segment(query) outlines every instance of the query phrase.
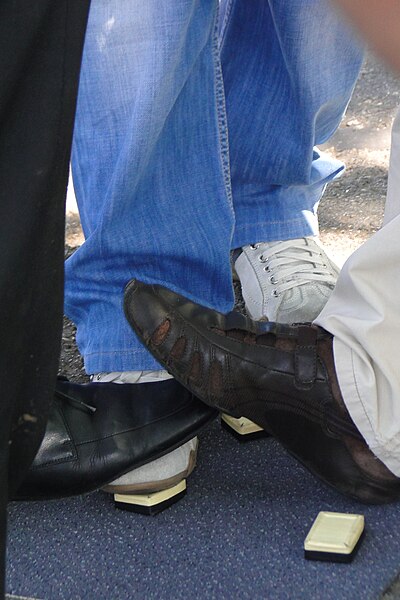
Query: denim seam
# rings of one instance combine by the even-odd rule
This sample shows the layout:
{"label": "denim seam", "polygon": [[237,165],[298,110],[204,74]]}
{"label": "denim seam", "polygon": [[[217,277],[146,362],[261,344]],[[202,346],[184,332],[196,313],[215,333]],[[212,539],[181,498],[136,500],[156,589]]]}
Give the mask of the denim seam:
{"label": "denim seam", "polygon": [[235,219],[235,214],[231,186],[229,147],[227,119],[223,78],[222,70],[220,62],[220,56],[218,34],[218,21],[219,7],[217,7],[216,12],[213,41],[214,84],[215,88],[215,94],[219,143],[219,154],[221,163],[224,182],[224,187],[233,219]]}
{"label": "denim seam", "polygon": [[124,354],[129,355],[136,354],[140,354],[144,353],[146,354],[149,352],[144,348],[142,349],[132,349],[109,351],[101,351],[86,353],[84,354],[85,358],[87,357],[100,356],[104,356],[109,355],[113,356],[117,354]]}
{"label": "denim seam", "polygon": [[219,37],[219,48],[220,52],[225,41],[226,35],[226,33],[228,29],[228,25],[231,18],[233,5],[235,0],[229,0],[227,4],[226,12],[225,13],[223,22],[221,28],[221,33]]}

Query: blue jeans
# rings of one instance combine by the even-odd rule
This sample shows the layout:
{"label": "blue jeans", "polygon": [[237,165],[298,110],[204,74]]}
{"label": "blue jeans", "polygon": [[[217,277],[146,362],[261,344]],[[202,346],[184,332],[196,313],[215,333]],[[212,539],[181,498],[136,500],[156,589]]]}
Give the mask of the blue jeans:
{"label": "blue jeans", "polygon": [[360,48],[325,0],[226,0],[219,9],[217,0],[93,0],[84,52],[74,138],[73,161],[74,182],[86,242],[66,263],[66,314],[77,324],[77,341],[88,373],[160,368],[135,337],[123,317],[123,288],[131,278],[164,285],[202,304],[223,312],[232,309],[233,301],[230,249],[255,242],[289,239],[318,233],[317,206],[325,187],[344,167],[338,161],[322,156],[315,146],[327,140],[337,128],[352,92],[363,55]]}

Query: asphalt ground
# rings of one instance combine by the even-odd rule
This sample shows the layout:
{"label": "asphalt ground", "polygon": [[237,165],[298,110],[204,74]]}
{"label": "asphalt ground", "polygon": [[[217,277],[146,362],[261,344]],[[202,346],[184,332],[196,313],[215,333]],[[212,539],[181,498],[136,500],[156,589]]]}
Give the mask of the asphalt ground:
{"label": "asphalt ground", "polygon": [[400,104],[400,78],[392,73],[372,56],[368,56],[362,70],[345,117],[335,135],[322,149],[331,153],[346,164],[346,170],[341,178],[329,185],[320,205],[319,216],[321,231],[321,239],[340,266],[348,256],[374,233],[381,225],[385,203],[390,146],[391,127],[397,108]]}

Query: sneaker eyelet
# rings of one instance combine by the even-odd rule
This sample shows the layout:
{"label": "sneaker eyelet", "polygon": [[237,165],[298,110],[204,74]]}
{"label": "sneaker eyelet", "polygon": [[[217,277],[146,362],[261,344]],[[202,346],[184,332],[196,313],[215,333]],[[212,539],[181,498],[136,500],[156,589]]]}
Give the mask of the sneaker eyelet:
{"label": "sneaker eyelet", "polygon": [[279,297],[279,294],[277,290],[273,290],[272,294],[271,295],[276,298]]}
{"label": "sneaker eyelet", "polygon": [[271,284],[276,285],[277,283],[277,282],[272,274],[269,279],[269,280]]}
{"label": "sneaker eyelet", "polygon": [[250,247],[253,250],[257,250],[259,248],[259,244],[251,244]]}
{"label": "sneaker eyelet", "polygon": [[270,272],[270,268],[268,265],[264,267],[264,271],[266,272]]}

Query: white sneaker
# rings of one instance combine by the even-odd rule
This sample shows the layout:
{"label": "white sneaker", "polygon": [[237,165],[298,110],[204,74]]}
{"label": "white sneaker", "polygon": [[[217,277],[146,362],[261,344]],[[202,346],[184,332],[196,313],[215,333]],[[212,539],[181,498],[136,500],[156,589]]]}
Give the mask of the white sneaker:
{"label": "white sneaker", "polygon": [[262,242],[243,247],[241,253],[236,260],[234,266],[241,283],[243,297],[249,316],[255,320],[267,320],[285,323],[306,322],[313,321],[319,314],[333,291],[339,272],[338,268],[326,254],[317,238],[307,237],[280,242]]}
{"label": "white sneaker", "polygon": [[[317,238],[306,237],[287,241],[269,242],[261,242],[243,247],[241,252],[234,262],[234,270],[241,283],[242,294],[248,314],[253,320],[263,320],[276,321],[284,323],[309,322],[314,320],[322,310],[334,288],[340,270],[326,254]],[[258,436],[260,428],[250,420],[243,417],[236,419],[222,414],[222,419],[225,428],[230,428],[232,433],[243,440],[253,438],[255,431]]]}
{"label": "white sneaker", "polygon": [[[186,479],[195,468],[198,448],[198,438],[195,437],[166,455],[133,470],[115,480],[103,488],[103,491],[113,493],[117,507],[147,514],[156,514],[182,497],[186,490]],[[167,371],[159,370],[157,371],[135,371],[104,373],[99,373],[92,376],[91,381],[98,383],[135,384],[144,384],[173,378]]]}

